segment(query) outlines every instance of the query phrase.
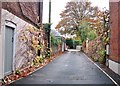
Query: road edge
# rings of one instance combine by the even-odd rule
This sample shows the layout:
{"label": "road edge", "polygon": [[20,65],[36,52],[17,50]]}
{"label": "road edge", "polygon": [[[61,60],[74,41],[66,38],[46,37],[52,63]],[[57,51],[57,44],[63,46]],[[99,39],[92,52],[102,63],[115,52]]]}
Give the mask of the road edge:
{"label": "road edge", "polygon": [[119,86],[119,84],[108,74],[99,66],[93,61],[84,53],[83,53],[86,58],[90,61],[98,68],[111,80],[116,86]]}

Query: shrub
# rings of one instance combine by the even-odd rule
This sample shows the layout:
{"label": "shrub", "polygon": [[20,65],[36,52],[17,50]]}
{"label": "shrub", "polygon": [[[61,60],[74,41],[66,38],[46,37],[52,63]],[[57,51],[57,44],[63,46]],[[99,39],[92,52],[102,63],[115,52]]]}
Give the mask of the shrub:
{"label": "shrub", "polygon": [[80,41],[79,40],[75,40],[75,45],[80,45]]}
{"label": "shrub", "polygon": [[105,55],[105,49],[100,49],[98,52],[98,54],[101,56],[99,57],[104,57]]}
{"label": "shrub", "polygon": [[93,30],[91,31],[87,34],[87,37],[90,41],[95,39],[97,36],[96,32]]}
{"label": "shrub", "polygon": [[82,44],[81,40],[70,39],[66,39],[66,45],[69,46],[70,49],[75,49],[77,45],[82,45]]}
{"label": "shrub", "polygon": [[105,63],[105,49],[102,49],[98,51],[98,55],[100,56],[98,60],[100,63]]}
{"label": "shrub", "polygon": [[105,62],[105,57],[101,57],[97,60],[101,63],[104,64]]}
{"label": "shrub", "polygon": [[85,29],[82,29],[81,32],[80,36],[82,43],[87,39],[87,33]]}
{"label": "shrub", "polygon": [[68,48],[71,48],[72,50],[73,46],[73,40],[71,39],[66,39],[66,45],[70,47]]}
{"label": "shrub", "polygon": [[62,41],[61,42],[61,38],[58,38],[53,35],[51,35],[51,45],[56,46],[60,45]]}

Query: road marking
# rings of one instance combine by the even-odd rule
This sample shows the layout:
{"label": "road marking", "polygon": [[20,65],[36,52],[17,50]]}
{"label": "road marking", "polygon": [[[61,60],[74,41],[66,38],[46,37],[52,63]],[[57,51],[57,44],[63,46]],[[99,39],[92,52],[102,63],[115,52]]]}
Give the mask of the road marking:
{"label": "road marking", "polygon": [[85,54],[83,53],[88,59],[89,60],[102,71],[109,79],[110,77],[110,81],[111,79],[113,83],[117,86],[119,86],[119,84],[110,76],[101,68],[94,62]]}

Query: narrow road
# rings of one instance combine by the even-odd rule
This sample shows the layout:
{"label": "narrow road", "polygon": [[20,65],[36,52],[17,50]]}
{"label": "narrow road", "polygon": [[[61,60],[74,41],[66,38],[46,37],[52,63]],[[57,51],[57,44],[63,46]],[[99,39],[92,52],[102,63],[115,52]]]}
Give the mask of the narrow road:
{"label": "narrow road", "polygon": [[85,55],[81,52],[74,51],[70,51],[58,57],[50,63],[41,69],[24,78],[13,83],[14,84],[110,84],[108,85],[106,86],[108,86],[111,84],[114,84],[104,73],[95,66],[92,62],[88,60],[87,56]]}

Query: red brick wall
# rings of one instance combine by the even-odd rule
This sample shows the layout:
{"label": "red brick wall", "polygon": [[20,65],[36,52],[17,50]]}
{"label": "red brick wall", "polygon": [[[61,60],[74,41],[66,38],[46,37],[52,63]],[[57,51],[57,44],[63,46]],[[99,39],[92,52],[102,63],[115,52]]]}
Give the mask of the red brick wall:
{"label": "red brick wall", "polygon": [[119,18],[120,12],[120,1],[119,3],[117,2],[110,2],[110,12],[111,26],[111,31],[110,46],[110,59],[117,62],[120,62],[120,44],[119,46],[120,42],[120,16]]}
{"label": "red brick wall", "polygon": [[[39,21],[38,18],[38,16],[43,17],[41,15],[43,14],[41,13],[43,12],[39,13],[39,9],[42,11],[42,8],[40,8],[39,3],[40,2],[2,2],[2,8],[7,10],[15,15],[28,22],[34,25],[37,25]],[[39,18],[41,19],[43,18]]]}
{"label": "red brick wall", "polygon": [[119,7],[118,12],[119,10],[118,19],[119,19],[118,22],[119,22],[118,25],[118,35],[119,33],[118,38],[118,44],[119,50],[118,48],[119,53],[118,58],[118,62],[120,62],[120,0],[119,2],[118,9]]}

